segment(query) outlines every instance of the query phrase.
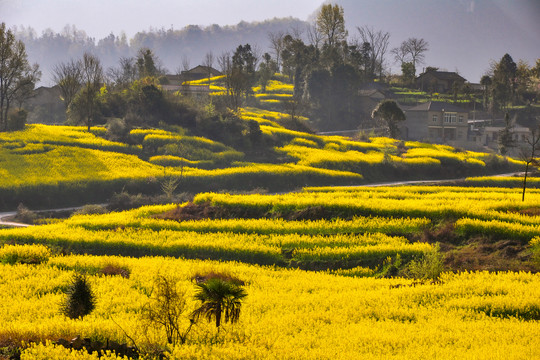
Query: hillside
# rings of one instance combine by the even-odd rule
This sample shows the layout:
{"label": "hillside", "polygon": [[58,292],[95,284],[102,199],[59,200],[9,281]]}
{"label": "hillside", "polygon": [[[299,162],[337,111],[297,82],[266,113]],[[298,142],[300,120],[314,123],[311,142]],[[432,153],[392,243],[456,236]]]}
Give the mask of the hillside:
{"label": "hillside", "polygon": [[242,108],[238,114],[241,121],[256,123],[259,129],[257,141],[265,145],[263,154],[254,153],[199,136],[190,135],[186,130],[135,129],[130,132],[126,143],[106,140],[107,130],[103,127],[94,127],[90,133],[82,127],[35,125],[28,125],[24,131],[0,134],[0,161],[3,181],[0,187],[2,209],[11,209],[21,203],[31,207],[55,207],[108,201],[113,194],[123,191],[131,193],[158,194],[168,179],[175,179],[178,192],[190,192],[265,189],[269,191],[294,190],[305,186],[336,185],[355,185],[386,181],[458,178],[521,170],[521,163],[495,155],[459,150],[443,145],[435,145],[412,142],[401,142],[387,138],[350,139],[338,136],[322,136],[288,129],[280,124],[289,117],[284,113],[253,108]]}

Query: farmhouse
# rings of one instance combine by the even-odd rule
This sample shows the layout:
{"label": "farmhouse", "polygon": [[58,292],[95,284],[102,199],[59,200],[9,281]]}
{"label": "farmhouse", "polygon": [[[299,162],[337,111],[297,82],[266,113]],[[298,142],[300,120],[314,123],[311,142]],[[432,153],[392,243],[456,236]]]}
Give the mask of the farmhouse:
{"label": "farmhouse", "polygon": [[191,81],[200,80],[211,77],[222,75],[222,73],[211,67],[210,67],[200,65],[186,71],[182,71],[180,75],[166,75],[166,83],[161,86],[166,91],[174,92],[179,91],[184,95],[191,95],[200,96],[209,94],[210,90],[209,85],[189,85],[184,82]]}
{"label": "farmhouse", "polygon": [[219,76],[223,74],[212,67],[205,66],[199,65],[187,71],[182,71],[180,75],[182,82],[189,81],[200,80],[205,78]]}
{"label": "farmhouse", "polygon": [[445,143],[463,146],[467,142],[468,134],[468,111],[455,105],[443,102],[435,102],[426,102],[405,110],[406,120],[400,125],[401,137],[406,140],[426,141],[436,143]]}
{"label": "farmhouse", "polygon": [[455,72],[448,72],[433,70],[429,70],[419,75],[416,80],[417,87],[421,90],[425,91],[443,93],[447,93],[451,91],[454,85],[455,84],[460,87],[464,85],[467,79],[465,79]]}

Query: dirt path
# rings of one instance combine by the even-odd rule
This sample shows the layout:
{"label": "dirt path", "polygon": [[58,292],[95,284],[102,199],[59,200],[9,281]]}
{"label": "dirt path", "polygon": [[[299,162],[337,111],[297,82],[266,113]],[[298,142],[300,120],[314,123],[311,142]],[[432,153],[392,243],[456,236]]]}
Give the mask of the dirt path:
{"label": "dirt path", "polygon": [[[13,217],[18,213],[15,211],[10,211],[8,212],[0,212],[0,226],[9,227],[28,227],[33,225],[15,222],[6,220]],[[78,206],[76,207],[72,207],[52,209],[39,210],[33,211],[37,213],[44,212],[51,212],[70,211],[74,211],[82,208],[84,206]]]}
{"label": "dirt path", "polygon": [[[352,186],[336,186],[336,188],[345,187],[343,188],[358,187],[370,187],[393,186],[407,185],[422,184],[435,184],[440,183],[460,181],[464,181],[466,178],[461,178],[457,179],[433,180],[424,180],[402,181],[369,184]],[[8,212],[0,212],[0,226],[9,227],[27,227],[32,225],[14,222],[5,219],[11,218],[16,215],[16,211],[10,211]],[[34,212],[46,212],[69,211],[79,210],[84,206],[79,206],[77,207],[73,207],[52,209],[40,210]],[[493,176],[501,177],[519,175],[523,173],[518,172],[514,172],[516,173],[511,173],[492,175]]]}

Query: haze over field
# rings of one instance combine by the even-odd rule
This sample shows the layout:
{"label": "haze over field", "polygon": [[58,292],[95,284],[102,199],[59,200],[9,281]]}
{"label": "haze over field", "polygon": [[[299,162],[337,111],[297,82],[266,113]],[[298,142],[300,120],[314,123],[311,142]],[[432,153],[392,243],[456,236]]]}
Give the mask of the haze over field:
{"label": "haze over field", "polygon": [[[179,53],[189,57],[192,65],[198,64],[206,52],[211,50],[216,54],[234,49],[239,44],[246,43],[257,44],[263,52],[268,50],[267,31],[282,28],[286,32],[290,27],[303,28],[322,4],[321,0],[277,1],[255,2],[247,0],[220,1],[206,0],[195,2],[184,0],[179,1],[161,0],[150,2],[142,0],[122,1],[19,0],[0,0],[0,14],[8,26],[22,26],[34,28],[39,37],[47,28],[60,33],[66,24],[71,24],[82,30],[97,42],[112,33],[118,36],[124,31],[129,40],[142,32],[147,32],[151,29],[176,32],[196,23],[204,28],[217,23],[221,27],[238,24],[229,28],[228,33],[218,40],[211,34],[205,38],[173,44],[183,48],[171,51],[171,47],[156,44],[154,50],[171,73],[175,70],[180,62]],[[357,37],[356,27],[367,25],[390,33],[390,49],[410,37],[425,38],[430,44],[425,65],[458,72],[471,82],[478,82],[488,67],[490,60],[498,60],[507,52],[515,59],[524,59],[532,65],[539,56],[540,42],[540,2],[535,0],[469,0],[447,1],[415,0],[398,1],[350,0],[335,1],[344,7],[349,37]],[[284,20],[261,27],[250,22],[262,22],[269,19],[294,17],[302,21]],[[43,61],[44,53],[29,48],[30,61]],[[393,73],[400,73],[389,55],[387,62]],[[53,62],[68,60],[60,57]],[[183,37],[195,36],[186,32]]]}

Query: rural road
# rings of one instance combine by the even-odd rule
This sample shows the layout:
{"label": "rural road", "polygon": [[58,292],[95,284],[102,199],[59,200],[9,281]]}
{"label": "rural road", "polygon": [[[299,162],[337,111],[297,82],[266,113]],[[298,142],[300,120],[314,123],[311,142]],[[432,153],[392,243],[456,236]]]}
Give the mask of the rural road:
{"label": "rural road", "polygon": [[[28,227],[33,225],[14,222],[8,221],[4,219],[9,218],[10,218],[16,215],[18,211],[12,211],[8,212],[0,212],[0,226],[11,227]],[[41,212],[47,212],[68,211],[72,211],[77,210],[82,208],[84,206],[79,206],[75,207],[72,207],[52,209],[38,210],[34,211],[38,213]]]}
{"label": "rural road", "polygon": [[[435,180],[425,180],[403,181],[390,182],[370,184],[351,186],[336,186],[336,188],[367,187],[395,186],[406,185],[410,185],[428,183],[440,183],[456,181],[465,180],[465,178],[461,178],[457,179]],[[12,217],[16,215],[17,211],[11,211],[9,212],[0,212],[0,226],[9,227],[27,227],[32,225],[8,221],[3,219]],[[80,206],[74,207],[52,209],[40,210],[35,212],[64,211],[71,211],[80,209],[84,206]],[[521,175],[522,173],[518,172],[516,173],[509,173],[505,174],[489,175],[492,176],[503,177],[508,176]],[[106,205],[105,203],[100,205]]]}

